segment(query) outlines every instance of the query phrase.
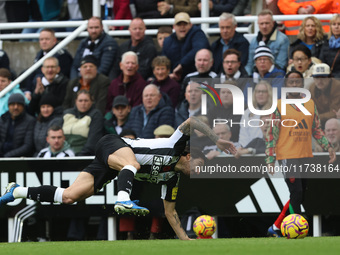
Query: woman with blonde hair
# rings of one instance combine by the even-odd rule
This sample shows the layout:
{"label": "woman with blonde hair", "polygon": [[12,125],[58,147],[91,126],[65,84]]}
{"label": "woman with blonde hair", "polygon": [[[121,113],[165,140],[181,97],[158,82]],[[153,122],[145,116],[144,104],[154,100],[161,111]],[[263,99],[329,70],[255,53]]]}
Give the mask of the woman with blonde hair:
{"label": "woman with blonde hair", "polygon": [[299,29],[299,34],[298,32],[297,38],[290,46],[290,58],[292,58],[292,52],[296,46],[302,44],[306,46],[306,47],[310,49],[313,57],[319,58],[321,50],[323,43],[327,40],[327,36],[326,36],[320,20],[313,16],[307,16],[303,21]]}
{"label": "woman with blonde hair", "polygon": [[[241,146],[245,148],[253,139],[258,137],[260,138],[264,137],[260,127],[256,127],[260,125],[260,121],[257,124],[255,120],[260,120],[260,119],[260,115],[255,115],[250,111],[249,106],[245,111],[241,119],[240,123],[246,123],[240,125],[239,141],[238,141]],[[252,96],[252,103],[254,108],[258,110],[267,110],[271,108],[272,104],[272,97],[273,95],[272,90],[272,86],[266,81],[262,79],[255,87]],[[250,120],[250,125],[248,124]]]}
{"label": "woman with blonde hair", "polygon": [[320,56],[320,60],[324,63],[328,64],[331,68],[331,72],[332,76],[336,78],[340,78],[340,55],[339,57],[340,51],[340,14],[335,14],[330,21],[330,25],[329,40],[325,42],[321,50]]}

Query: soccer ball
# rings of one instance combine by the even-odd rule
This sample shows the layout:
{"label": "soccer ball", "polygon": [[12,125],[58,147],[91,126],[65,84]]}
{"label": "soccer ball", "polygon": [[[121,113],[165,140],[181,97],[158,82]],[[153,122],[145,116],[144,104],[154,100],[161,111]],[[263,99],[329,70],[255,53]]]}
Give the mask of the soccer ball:
{"label": "soccer ball", "polygon": [[198,217],[197,217],[193,225],[193,229],[195,233],[199,238],[203,238],[210,237],[213,235],[216,230],[216,225],[215,221],[212,216],[206,215],[202,215]]}
{"label": "soccer ball", "polygon": [[287,216],[286,216],[282,222],[281,227],[281,231],[282,235],[286,237],[288,239],[301,239],[305,237],[308,233],[309,227],[309,225],[306,219],[302,216],[298,214],[291,214]]}

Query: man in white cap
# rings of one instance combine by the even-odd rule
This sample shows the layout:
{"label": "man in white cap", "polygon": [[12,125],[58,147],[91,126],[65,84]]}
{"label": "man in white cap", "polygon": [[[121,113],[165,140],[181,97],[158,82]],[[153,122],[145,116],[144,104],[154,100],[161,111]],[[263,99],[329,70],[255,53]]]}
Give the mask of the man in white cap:
{"label": "man in white cap", "polygon": [[327,64],[322,63],[314,65],[313,73],[312,75],[314,82],[309,89],[310,89],[311,93],[311,97],[314,101],[316,105],[319,115],[321,122],[323,128],[326,121],[331,118],[336,118],[336,114],[340,109],[340,81],[331,77],[331,73],[330,68]]}
{"label": "man in white cap", "polygon": [[174,27],[175,32],[164,40],[162,55],[166,56],[170,59],[171,63],[171,72],[170,77],[178,81],[182,81],[182,80],[187,74],[195,71],[195,55],[197,51],[204,48],[209,49],[210,47],[209,42],[203,31],[199,27],[193,26],[190,20],[190,16],[186,12],[181,12],[176,14],[173,29]]}

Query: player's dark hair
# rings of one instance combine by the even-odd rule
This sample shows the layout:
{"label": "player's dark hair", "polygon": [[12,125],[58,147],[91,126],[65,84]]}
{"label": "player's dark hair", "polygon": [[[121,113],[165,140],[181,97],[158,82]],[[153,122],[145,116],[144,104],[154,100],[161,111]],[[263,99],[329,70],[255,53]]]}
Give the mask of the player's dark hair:
{"label": "player's dark hair", "polygon": [[201,149],[200,148],[188,145],[187,145],[183,153],[182,152],[182,156],[185,156],[190,153],[191,157],[195,159],[198,158],[200,158],[204,160],[204,162],[206,162],[206,158]]}
{"label": "player's dark hair", "polygon": [[55,124],[51,126],[50,126],[47,131],[47,136],[49,133],[49,131],[57,131],[62,130],[63,132],[62,126]]}
{"label": "player's dark hair", "polygon": [[120,137],[130,136],[134,136],[136,139],[137,137],[136,132],[131,129],[123,129],[120,134]]}

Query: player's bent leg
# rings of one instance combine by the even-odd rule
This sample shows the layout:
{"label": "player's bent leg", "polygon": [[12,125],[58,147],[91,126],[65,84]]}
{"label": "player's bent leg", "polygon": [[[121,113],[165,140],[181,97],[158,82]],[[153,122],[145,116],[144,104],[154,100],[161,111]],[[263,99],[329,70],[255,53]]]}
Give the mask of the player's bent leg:
{"label": "player's bent leg", "polygon": [[108,156],[108,164],[110,168],[120,171],[127,165],[131,165],[138,170],[140,169],[140,166],[131,148],[127,147],[123,147]]}
{"label": "player's bent leg", "polygon": [[93,195],[94,193],[94,178],[92,174],[85,172],[81,172],[78,176],[77,178],[71,186],[65,189],[62,195],[62,199],[63,203],[67,204],[71,204],[78,201],[81,201]]}

